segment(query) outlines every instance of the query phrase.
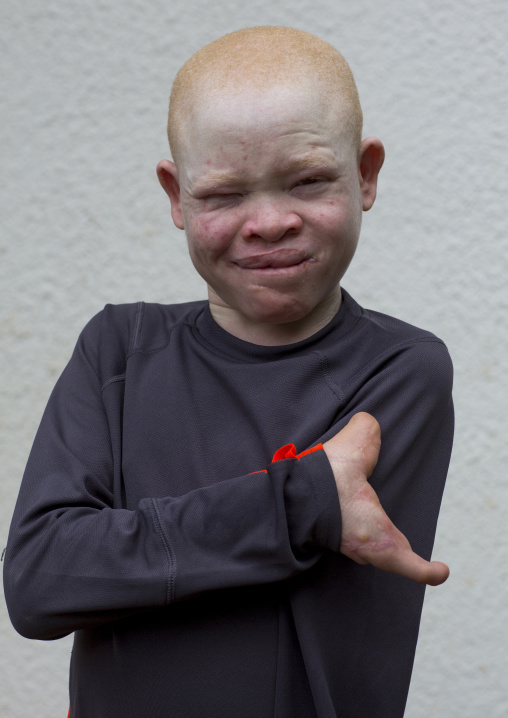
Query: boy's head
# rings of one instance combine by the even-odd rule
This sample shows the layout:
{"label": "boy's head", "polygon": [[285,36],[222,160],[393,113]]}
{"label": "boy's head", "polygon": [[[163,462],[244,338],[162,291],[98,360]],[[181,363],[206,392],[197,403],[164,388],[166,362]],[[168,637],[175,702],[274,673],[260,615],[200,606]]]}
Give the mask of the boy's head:
{"label": "boy's head", "polygon": [[346,62],[333,46],[307,33],[289,28],[263,27],[238,31],[217,40],[196,53],[179,71],[171,95],[168,131],[174,163],[164,159],[158,166],[158,176],[171,201],[174,224],[186,231],[191,257],[198,272],[208,282],[211,311],[218,322],[232,333],[262,343],[284,343],[283,336],[301,338],[327,323],[340,304],[339,283],[353,256],[360,232],[362,210],[370,209],[375,198],[377,176],[384,157],[382,143],[373,137],[361,142],[362,115],[354,80]]}
{"label": "boy's head", "polygon": [[340,53],[328,43],[309,33],[286,27],[269,26],[243,29],[226,35],[207,45],[196,53],[182,66],[174,81],[171,94],[168,121],[168,137],[173,158],[178,166],[181,144],[185,144],[185,130],[189,115],[216,95],[241,93],[248,87],[264,93],[271,88],[310,86],[317,92],[337,102],[337,118],[351,133],[352,142],[359,147],[361,140],[363,117],[355,81],[349,66]]}

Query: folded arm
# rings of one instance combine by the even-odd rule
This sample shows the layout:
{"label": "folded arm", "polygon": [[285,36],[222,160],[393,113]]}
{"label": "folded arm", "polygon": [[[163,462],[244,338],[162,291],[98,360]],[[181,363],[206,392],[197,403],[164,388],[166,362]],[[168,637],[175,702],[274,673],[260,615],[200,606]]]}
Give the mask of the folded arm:
{"label": "folded arm", "polygon": [[[178,497],[143,498],[133,511],[122,508],[120,481],[115,483],[113,473],[121,471],[121,460],[112,455],[112,432],[121,430],[113,424],[104,401],[96,364],[81,339],[49,402],[28,463],[12,523],[4,565],[6,598],[14,626],[25,635],[37,638],[54,638],[155,606],[162,606],[209,590],[282,580],[312,567],[327,549],[425,582],[438,583],[447,569],[425,562],[415,569],[415,557],[377,503],[376,492],[399,528],[409,536],[416,506],[428,506],[414,494],[422,490],[417,463],[406,461],[427,450],[439,428],[443,407],[434,403],[424,410],[415,407],[416,425],[409,428],[401,413],[391,412],[389,421],[385,409],[401,391],[380,371],[328,433],[323,449],[299,460],[290,459],[270,465],[267,471],[220,481]],[[351,471],[360,435],[365,434],[365,417],[343,428],[354,413],[370,411],[382,424],[384,442],[376,484],[366,481],[377,457],[379,437],[370,440],[372,455],[360,472]],[[419,507],[424,546],[433,536],[437,514],[434,505],[427,523]],[[380,479],[388,483],[395,476],[390,493],[399,501],[396,511],[379,490]],[[403,360],[399,383],[411,382],[411,367]],[[121,375],[109,374],[108,392],[120,384]],[[425,475],[432,473],[433,450],[425,460]],[[448,389],[435,394],[449,401]],[[449,456],[448,437],[442,451]],[[401,411],[411,411],[405,403]]]}
{"label": "folded arm", "polygon": [[134,510],[122,509],[114,483],[114,472],[119,470],[112,452],[112,421],[103,402],[103,387],[81,338],[72,359],[54,389],[38,431],[26,469],[11,526],[4,565],[4,585],[10,617],[17,630],[28,637],[51,639],[156,606],[162,606],[210,590],[278,581],[305,570],[317,561],[327,547],[337,551],[340,541],[340,510],[331,468],[322,450],[301,460],[283,460],[269,466],[267,471],[226,479],[181,495],[142,499]]}

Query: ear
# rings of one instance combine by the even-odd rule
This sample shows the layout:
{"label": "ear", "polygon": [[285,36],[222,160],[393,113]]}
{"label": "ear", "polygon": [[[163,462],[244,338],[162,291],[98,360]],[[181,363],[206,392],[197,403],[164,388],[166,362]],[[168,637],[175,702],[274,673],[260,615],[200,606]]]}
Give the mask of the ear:
{"label": "ear", "polygon": [[376,197],[378,176],[384,162],[385,154],[384,147],[381,141],[374,137],[370,137],[363,140],[360,146],[359,162],[360,187],[362,195],[362,206],[364,211],[368,211],[374,203]]}
{"label": "ear", "polygon": [[162,187],[170,199],[172,219],[177,228],[184,229],[183,215],[181,205],[180,188],[178,176],[178,171],[176,165],[172,162],[168,160],[161,160],[157,166],[157,176]]}

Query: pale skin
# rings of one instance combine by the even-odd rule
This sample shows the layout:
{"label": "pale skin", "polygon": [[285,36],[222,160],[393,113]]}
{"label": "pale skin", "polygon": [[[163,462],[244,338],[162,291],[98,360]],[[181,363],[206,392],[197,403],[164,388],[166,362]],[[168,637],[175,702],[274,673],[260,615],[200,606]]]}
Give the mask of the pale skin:
{"label": "pale skin", "polygon": [[[212,316],[223,329],[245,341],[263,345],[285,345],[305,339],[324,327],[338,311],[341,302],[340,281],[354,254],[360,232],[362,212],[371,209],[376,196],[378,174],[384,161],[384,147],[378,138],[366,138],[358,148],[343,128],[340,92],[332,99],[309,84],[279,86],[261,90],[246,83],[242,92],[227,93],[224,89],[203,99],[189,120],[180,146],[178,166],[166,159],[157,166],[158,179],[169,197],[174,224],[186,232],[192,262],[207,283]],[[432,586],[446,581],[450,570],[444,563],[427,561],[413,552],[407,540],[387,516],[368,480],[377,462],[381,441],[379,425],[373,416],[359,412],[339,433],[323,445],[335,477],[342,515],[341,553],[360,564],[368,564]]]}
{"label": "pale skin", "polygon": [[342,520],[341,553],[360,564],[371,564],[383,570],[399,574],[419,583],[437,586],[448,579],[449,569],[446,564],[436,561],[429,562],[413,552],[407,539],[395,526],[384,511],[374,490],[368,480],[376,464],[381,446],[381,436],[379,424],[371,415],[363,412],[354,415],[346,427],[323,445],[333,470],[340,501]]}

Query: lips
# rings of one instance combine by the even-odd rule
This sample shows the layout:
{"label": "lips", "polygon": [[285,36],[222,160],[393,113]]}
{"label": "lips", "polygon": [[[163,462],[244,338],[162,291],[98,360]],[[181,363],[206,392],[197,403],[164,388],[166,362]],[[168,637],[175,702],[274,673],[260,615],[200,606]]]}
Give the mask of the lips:
{"label": "lips", "polygon": [[234,263],[243,269],[276,269],[290,267],[298,265],[307,260],[312,260],[307,252],[295,249],[289,249],[285,250],[281,249],[266,253],[259,254],[241,258],[234,261]]}

